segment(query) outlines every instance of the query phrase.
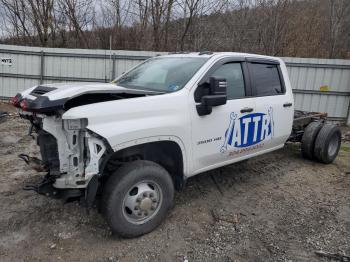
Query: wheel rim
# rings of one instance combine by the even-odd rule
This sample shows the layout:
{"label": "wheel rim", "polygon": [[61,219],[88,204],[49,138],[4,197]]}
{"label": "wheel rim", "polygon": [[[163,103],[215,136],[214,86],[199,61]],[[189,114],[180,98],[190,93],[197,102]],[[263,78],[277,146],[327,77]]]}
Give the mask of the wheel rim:
{"label": "wheel rim", "polygon": [[331,156],[335,155],[337,152],[339,144],[339,139],[337,135],[333,135],[329,143],[328,150],[328,155]]}
{"label": "wheel rim", "polygon": [[133,224],[142,224],[148,221],[154,217],[158,212],[161,206],[163,200],[162,191],[160,187],[156,182],[152,181],[144,181],[137,183],[130,188],[124,198],[122,209],[125,219],[129,222]]}

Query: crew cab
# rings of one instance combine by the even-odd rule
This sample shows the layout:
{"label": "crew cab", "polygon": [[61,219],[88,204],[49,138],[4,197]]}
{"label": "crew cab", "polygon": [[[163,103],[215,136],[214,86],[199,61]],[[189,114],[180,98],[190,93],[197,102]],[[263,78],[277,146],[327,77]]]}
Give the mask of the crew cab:
{"label": "crew cab", "polygon": [[172,206],[174,191],[182,188],[189,177],[282,148],[288,140],[301,143],[303,156],[325,163],[331,163],[337,155],[340,146],[341,134],[337,126],[326,123],[324,117],[306,117],[299,114],[298,121],[294,120],[295,111],[292,90],[285,64],[280,58],[241,53],[219,53],[204,52],[171,54],[148,59],[110,83],[49,84],[36,86],[16,95],[12,100],[12,105],[17,106],[20,116],[31,121],[31,131],[35,131],[42,158],[38,164],[47,172],[41,183],[32,187],[39,193],[57,198],[69,199],[77,198],[89,208],[97,202],[113,232],[125,237],[134,237],[150,232],[160,224]]}

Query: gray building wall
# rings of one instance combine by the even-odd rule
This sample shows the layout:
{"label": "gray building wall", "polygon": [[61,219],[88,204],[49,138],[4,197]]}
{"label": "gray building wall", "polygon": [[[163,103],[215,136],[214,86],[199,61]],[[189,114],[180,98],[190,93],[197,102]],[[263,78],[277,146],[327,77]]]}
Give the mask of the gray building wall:
{"label": "gray building wall", "polygon": [[[166,53],[141,51],[105,50],[65,49],[30,47],[0,45],[0,56],[1,60],[0,69],[0,97],[8,98],[23,90],[41,83],[66,82],[76,81],[89,82],[95,81],[102,82],[107,82],[146,59],[153,56]],[[301,58],[287,58],[281,58],[286,62],[294,94],[296,109],[308,111],[327,112],[329,116],[335,120],[346,121],[350,124],[349,112],[350,96],[350,60]]]}

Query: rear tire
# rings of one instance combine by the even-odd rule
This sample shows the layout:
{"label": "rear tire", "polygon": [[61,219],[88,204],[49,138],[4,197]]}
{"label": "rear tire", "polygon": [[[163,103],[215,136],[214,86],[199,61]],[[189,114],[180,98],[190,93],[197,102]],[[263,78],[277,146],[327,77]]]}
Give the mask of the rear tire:
{"label": "rear tire", "polygon": [[303,157],[310,160],[314,159],[314,153],[315,141],[318,134],[324,123],[320,122],[312,122],[307,125],[307,126],[302,137],[301,144],[301,152]]}
{"label": "rear tire", "polygon": [[341,132],[338,126],[331,124],[325,124],[321,129],[318,134],[315,142],[314,155],[315,157],[319,162],[327,164],[332,163],[337,156],[340,148],[341,142]]}
{"label": "rear tire", "polygon": [[174,186],[170,175],[164,168],[154,162],[139,160],[131,162],[125,164],[112,174],[106,182],[103,192],[101,207],[107,222],[113,233],[128,238],[140,236],[154,230],[165,218],[169,209],[172,207],[174,192]]}

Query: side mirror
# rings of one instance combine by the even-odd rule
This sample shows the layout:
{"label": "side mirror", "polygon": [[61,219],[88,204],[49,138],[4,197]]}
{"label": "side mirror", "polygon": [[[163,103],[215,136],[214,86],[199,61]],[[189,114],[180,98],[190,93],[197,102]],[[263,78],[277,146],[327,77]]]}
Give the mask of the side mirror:
{"label": "side mirror", "polygon": [[226,79],[217,78],[213,77],[209,77],[209,83],[205,83],[199,86],[200,92],[202,95],[200,100],[201,102],[200,104],[196,106],[198,114],[201,116],[210,114],[212,111],[212,107],[226,104],[227,100],[227,84]]}
{"label": "side mirror", "polygon": [[226,79],[222,78],[219,78],[211,77],[209,79],[210,91],[210,95],[227,95],[227,83]]}

